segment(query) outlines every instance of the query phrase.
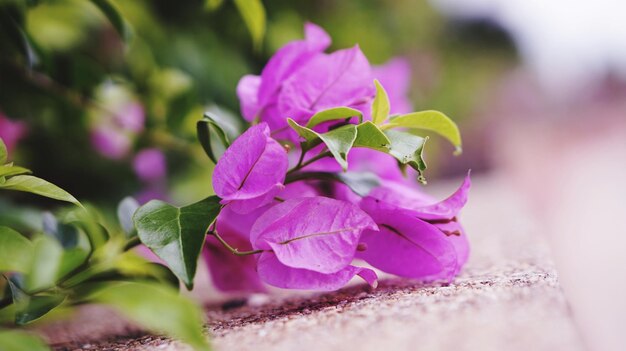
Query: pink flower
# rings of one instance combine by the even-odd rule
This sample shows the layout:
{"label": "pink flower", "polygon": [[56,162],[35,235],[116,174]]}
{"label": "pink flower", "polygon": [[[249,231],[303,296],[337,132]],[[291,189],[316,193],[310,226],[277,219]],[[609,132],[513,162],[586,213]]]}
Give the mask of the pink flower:
{"label": "pink flower", "polygon": [[265,122],[248,129],[245,133],[238,137],[226,151],[215,167],[213,178],[213,185],[215,193],[221,198],[223,204],[230,204],[235,212],[246,213],[269,203],[284,188],[283,184],[288,165],[287,154],[284,148],[277,142],[269,136],[269,128]]}
{"label": "pink flower", "polygon": [[14,121],[10,119],[0,111],[0,137],[4,142],[6,146],[8,151],[11,152],[20,140],[26,135],[27,131],[27,127],[25,123],[20,121]]}
{"label": "pink flower", "polygon": [[457,218],[458,213],[466,203],[470,182],[468,175],[462,185],[453,195],[438,203],[433,203],[430,198],[406,186],[392,183],[373,190],[370,195],[362,200],[360,206],[374,219],[380,231],[364,231],[361,242],[368,247],[357,255],[373,266],[386,272],[405,277],[426,280],[444,279],[449,281],[457,275],[467,260],[469,251],[467,238]]}
{"label": "pink flower", "polygon": [[365,230],[377,230],[376,225],[368,215],[356,206],[346,202],[323,197],[309,197],[288,200],[272,207],[257,219],[251,229],[250,240],[255,250],[263,250],[257,262],[260,278],[268,284],[284,288],[327,290],[335,290],[346,284],[353,276],[360,275],[371,284],[375,284],[375,274],[369,269],[351,266],[361,234]]}
{"label": "pink flower", "polygon": [[287,126],[286,118],[290,117],[299,122],[306,122],[315,112],[336,106],[347,106],[362,110],[364,114],[369,114],[369,104],[374,94],[374,89],[370,65],[358,46],[328,54],[323,52],[330,44],[330,39],[326,33],[316,25],[308,23],[305,27],[305,40],[290,42],[278,51],[270,60],[259,76],[245,75],[239,83],[237,90],[241,105],[241,111],[245,118],[250,121],[257,117],[262,121],[267,123],[272,131],[285,131],[284,137],[295,138]]}
{"label": "pink flower", "polygon": [[153,148],[150,148],[142,150],[135,155],[133,162],[133,168],[138,177],[143,181],[147,182],[151,182],[163,179],[166,175],[167,170],[166,167],[166,162],[164,154],[160,150]]}
{"label": "pink flower", "polygon": [[131,141],[130,136],[110,126],[103,125],[96,128],[91,131],[91,142],[94,148],[102,155],[111,159],[122,159],[128,154],[131,148]]}

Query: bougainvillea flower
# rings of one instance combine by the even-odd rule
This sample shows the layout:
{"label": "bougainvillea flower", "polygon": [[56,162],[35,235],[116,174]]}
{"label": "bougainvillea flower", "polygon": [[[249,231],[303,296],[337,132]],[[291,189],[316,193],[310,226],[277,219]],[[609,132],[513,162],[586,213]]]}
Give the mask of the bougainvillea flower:
{"label": "bougainvillea flower", "polygon": [[371,269],[349,265],[339,271],[332,273],[322,273],[305,269],[288,267],[281,262],[273,252],[263,252],[258,259],[258,273],[260,278],[266,283],[276,287],[290,289],[299,289],[325,291],[333,291],[345,286],[356,274],[364,279],[370,286],[377,287],[377,277],[375,272]]}
{"label": "bougainvillea flower", "polygon": [[135,155],[133,162],[133,168],[139,179],[148,182],[155,181],[164,178],[166,175],[166,160],[164,155],[160,150],[153,148],[143,149]]}
{"label": "bougainvillea flower", "polygon": [[6,145],[8,151],[11,152],[17,144],[25,135],[27,131],[26,123],[19,121],[14,121],[5,116],[1,111],[0,113],[0,137]]}
{"label": "bougainvillea flower", "polygon": [[411,69],[408,60],[401,57],[390,59],[386,64],[372,67],[373,77],[379,80],[387,92],[390,103],[390,114],[403,114],[413,112],[412,104],[408,98],[408,94],[411,81]]}
{"label": "bougainvillea flower", "polygon": [[268,107],[276,103],[276,97],[280,90],[282,82],[300,68],[315,55],[323,52],[330,44],[330,38],[324,30],[314,24],[309,23],[305,25],[305,39],[291,42],[280,48],[269,61],[260,76],[247,75],[242,78],[237,87],[237,93],[241,103],[243,117],[250,121],[257,117],[273,126],[273,116],[268,116],[264,112]]}
{"label": "bougainvillea flower", "polygon": [[[257,273],[256,257],[252,256],[241,256],[235,255],[221,244],[212,236],[207,236],[203,252],[203,256],[210,272],[213,283],[219,290],[227,292],[262,292],[266,290]],[[251,226],[256,220],[268,208],[260,208],[243,216],[231,210],[227,205],[220,213],[216,222],[216,229],[220,236],[233,247],[241,251],[252,250],[249,238]]]}
{"label": "bougainvillea flower", "polygon": [[91,141],[92,145],[101,155],[111,159],[123,159],[129,152],[132,144],[130,136],[122,131],[110,126],[104,125],[97,127],[91,131]]}
{"label": "bougainvillea flower", "polygon": [[357,255],[376,268],[389,273],[404,277],[427,280],[443,279],[450,280],[455,276],[463,263],[459,260],[464,258],[457,255],[457,247],[452,242],[453,238],[446,235],[433,225],[416,217],[412,211],[402,209],[367,196],[361,203],[361,207],[370,214],[379,226],[379,231],[365,231],[360,241],[368,247]]}
{"label": "bougainvillea flower", "polygon": [[[280,144],[270,137],[270,130],[265,122],[250,128],[235,140],[231,146],[227,149],[215,167],[213,175],[213,185],[215,193],[221,198],[223,204],[232,203],[246,209],[238,212],[246,212],[262,206],[272,200],[274,196],[283,188],[283,184],[288,166],[287,152]],[[247,200],[252,206],[240,203]]]}
{"label": "bougainvillea flower", "polygon": [[330,38],[322,29],[312,24],[306,24],[305,29],[306,39],[289,43],[278,51],[270,60],[260,76],[244,76],[239,83],[237,90],[241,105],[242,115],[250,121],[257,117],[262,121],[268,123],[272,131],[282,132],[277,136],[295,140],[296,136],[287,126],[287,116],[303,124],[315,113],[324,109],[340,106],[348,106],[362,110],[365,115],[369,115],[369,105],[375,93],[370,65],[358,46],[328,54],[322,52],[330,45]]}
{"label": "bougainvillea flower", "polygon": [[448,220],[454,220],[467,201],[469,189],[471,185],[470,174],[468,173],[460,187],[454,193],[444,200],[436,203],[431,197],[405,184],[394,182],[388,182],[370,192],[369,196],[393,205],[413,211],[417,217],[426,220],[442,222]]}
{"label": "bougainvillea flower", "polygon": [[377,230],[376,226],[370,217],[355,205],[345,202],[323,197],[310,197],[304,198],[291,199],[274,206],[264,213],[253,225],[250,238],[254,249],[273,251],[280,262],[285,265],[294,268],[301,268],[322,273],[335,273],[348,266],[354,257],[361,233],[364,229]]}
{"label": "bougainvillea flower", "polygon": [[379,232],[368,231],[363,233],[362,242],[369,248],[358,255],[377,268],[396,275],[427,280],[438,279],[450,280],[458,273],[467,260],[469,252],[469,244],[464,231],[457,218],[460,211],[467,201],[467,196],[471,182],[468,174],[460,188],[448,198],[440,202],[435,202],[428,196],[404,184],[389,182],[373,190],[360,204],[365,211],[370,214],[380,228]]}
{"label": "bougainvillea flower", "polygon": [[143,107],[140,103],[136,102],[128,102],[116,108],[114,119],[116,124],[120,127],[120,129],[134,133],[139,133],[144,130],[145,120],[145,115]]}

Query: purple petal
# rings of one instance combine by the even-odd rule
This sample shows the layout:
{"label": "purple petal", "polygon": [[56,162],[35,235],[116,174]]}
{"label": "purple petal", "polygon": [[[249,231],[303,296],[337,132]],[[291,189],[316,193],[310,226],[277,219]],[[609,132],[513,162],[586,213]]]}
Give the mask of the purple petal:
{"label": "purple petal", "polygon": [[379,231],[365,231],[362,236],[361,242],[367,245],[367,249],[358,253],[358,257],[363,259],[374,267],[386,272],[404,277],[426,280],[444,279],[451,280],[459,270],[459,263],[455,246],[450,242],[449,238],[433,225],[417,218],[409,211],[403,210],[369,197],[363,200],[361,205],[374,219],[379,227]]}
{"label": "purple petal", "polygon": [[258,98],[261,108],[270,103],[278,92],[283,82],[298,70],[302,68],[304,64],[316,55],[324,51],[330,44],[330,39],[323,29],[308,22],[305,26],[305,40],[291,42],[277,51],[264,68],[261,75],[262,81],[260,85]]}
{"label": "purple petal", "polygon": [[345,202],[323,197],[308,197],[288,200],[271,208],[260,217],[253,226],[250,238],[254,249],[273,250],[282,263],[293,268],[302,268],[322,273],[335,273],[349,265],[354,256],[361,233],[364,229],[376,230],[376,226],[370,217],[355,205]]}
{"label": "purple petal", "polygon": [[[252,256],[238,256],[229,251],[212,236],[208,236],[203,252],[204,259],[210,271],[213,283],[221,291],[262,292],[266,290],[256,272],[256,259]],[[227,243],[241,251],[246,251],[252,249],[249,239],[250,229],[258,217],[268,209],[260,208],[245,215],[238,214],[231,209],[231,204],[223,208],[216,221],[216,230]]]}
{"label": "purple petal", "polygon": [[418,217],[423,219],[430,220],[451,219],[457,216],[460,211],[467,202],[469,190],[471,185],[470,174],[468,173],[460,187],[453,194],[443,201],[430,205],[415,209],[418,213]]}
{"label": "purple petal", "polygon": [[288,165],[287,154],[283,147],[269,136],[269,128],[265,122],[248,129],[245,133],[238,137],[226,151],[215,167],[213,175],[213,185],[215,193],[226,202],[234,200],[244,200],[253,199],[266,194],[274,189],[284,181]]}
{"label": "purple petal", "polygon": [[25,123],[20,121],[14,121],[8,118],[0,111],[0,137],[3,141],[7,148],[8,152],[12,151],[19,141],[21,139],[25,136],[27,131],[27,127]]}
{"label": "purple petal", "polygon": [[370,192],[369,196],[390,204],[413,211],[419,218],[426,220],[450,220],[456,217],[467,201],[469,189],[471,185],[470,175],[469,172],[460,187],[450,196],[446,199],[442,201],[434,203],[431,197],[405,184],[394,182],[388,182]]}
{"label": "purple petal", "polygon": [[374,94],[374,87],[371,80],[371,69],[369,63],[359,48],[359,46],[348,49],[340,50],[330,54],[321,54],[317,55],[284,82],[278,100],[278,106],[280,111],[284,116],[288,116],[299,122],[305,122],[314,112],[338,106],[347,106],[368,111],[369,103]]}
{"label": "purple petal", "polygon": [[254,198],[242,200],[234,200],[227,202],[234,212],[241,214],[247,214],[259,208],[269,204],[273,202],[278,194],[284,189],[284,185],[280,184],[275,184],[269,191],[264,194]]}
{"label": "purple petal", "polygon": [[360,276],[373,287],[377,287],[377,277],[375,272],[370,269],[361,267],[356,267],[350,265],[334,273],[326,274],[304,269],[289,267],[281,263],[275,254],[271,252],[265,252],[260,255],[258,262],[258,273],[261,279],[266,283],[280,288],[313,290],[324,291],[333,291],[339,289],[345,285],[356,275]]}
{"label": "purple petal", "polygon": [[91,133],[91,142],[93,146],[101,155],[111,159],[120,159],[124,157],[129,153],[131,146],[131,140],[127,134],[114,128],[102,125],[97,127]]}
{"label": "purple petal", "polygon": [[[239,256],[235,255],[225,248],[213,237],[208,237],[203,250],[203,255],[208,266],[213,284],[221,291],[228,292],[265,292],[266,290],[261,281],[256,271],[256,259],[252,256]],[[241,247],[244,242],[231,240],[229,244]]]}
{"label": "purple petal", "polygon": [[134,133],[138,133],[143,131],[145,122],[145,116],[143,106],[140,104],[135,102],[131,102],[122,106],[115,114],[115,120],[122,129]]}
{"label": "purple petal", "polygon": [[406,58],[399,57],[390,60],[386,63],[380,66],[376,66],[372,67],[373,77],[379,80],[387,92],[390,102],[390,114],[403,114],[413,112],[412,103],[408,98],[408,94],[411,81],[411,68]]}
{"label": "purple petal", "polygon": [[261,77],[254,75],[245,75],[238,83],[236,91],[240,102],[242,116],[248,121],[252,121],[257,115],[260,109],[258,98],[258,94],[261,81]]}
{"label": "purple petal", "polygon": [[166,174],[166,162],[164,154],[160,150],[153,148],[141,150],[136,156],[133,161],[133,169],[139,178],[144,181],[155,181],[164,178]]}

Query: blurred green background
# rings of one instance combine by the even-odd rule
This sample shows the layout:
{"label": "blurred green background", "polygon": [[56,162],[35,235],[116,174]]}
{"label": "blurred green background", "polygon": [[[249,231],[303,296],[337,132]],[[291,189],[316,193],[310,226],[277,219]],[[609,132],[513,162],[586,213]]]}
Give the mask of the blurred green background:
{"label": "blurred green background", "polygon": [[[462,132],[473,129],[472,113],[486,98],[497,77],[516,63],[516,53],[508,38],[492,24],[451,22],[438,15],[426,0],[368,1],[263,1],[266,15],[265,37],[255,45],[238,5],[247,1],[218,1],[118,0],[109,2],[84,0],[1,0],[0,5],[0,117],[22,126],[23,136],[11,150],[13,162],[32,168],[34,173],[66,189],[80,199],[111,209],[126,195],[135,195],[141,198],[160,197],[180,203],[198,200],[211,192],[211,164],[195,140],[195,124],[205,110],[214,110],[232,122],[235,129],[242,127],[235,89],[240,77],[248,73],[258,74],[271,55],[288,41],[301,38],[304,21],[311,21],[324,27],[334,40],[331,50],[359,44],[372,64],[380,64],[395,56],[407,57],[413,70],[411,96],[415,109],[439,109],[460,123]],[[429,178],[463,173],[470,167],[476,171],[486,166],[481,159],[480,140],[465,132],[465,153],[450,166],[449,151],[443,143],[432,143],[428,151]],[[138,154],[147,149],[157,149],[165,154],[167,174],[145,180],[133,167]],[[10,208],[15,203],[22,204],[40,200],[28,195],[3,193],[0,209]],[[108,16],[96,4],[110,3],[121,17]],[[122,33],[114,25],[117,18],[128,32]],[[94,140],[99,134],[106,146],[96,147]],[[118,121],[112,116],[129,114]],[[42,202],[37,205],[50,206],[54,203]]]}

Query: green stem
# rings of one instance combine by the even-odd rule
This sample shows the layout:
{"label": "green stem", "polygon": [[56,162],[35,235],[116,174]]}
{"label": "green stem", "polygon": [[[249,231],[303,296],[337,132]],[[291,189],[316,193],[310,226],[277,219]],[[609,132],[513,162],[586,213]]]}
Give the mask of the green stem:
{"label": "green stem", "polygon": [[141,241],[139,237],[138,236],[134,236],[127,241],[124,247],[124,251],[127,251],[141,244]]}
{"label": "green stem", "polygon": [[244,256],[261,253],[265,250],[263,250],[240,251],[236,248],[234,248],[225,241],[217,232],[218,231],[211,231],[207,233],[207,235],[211,235],[215,237],[222,245],[232,253],[235,255],[240,256]]}
{"label": "green stem", "polygon": [[[287,172],[287,175],[293,174],[295,172],[319,160],[325,157],[333,156],[331,155],[333,154],[329,151],[325,151],[313,157],[305,162],[300,162],[293,168]],[[302,159],[303,159],[304,151],[301,157],[301,158]]]}

